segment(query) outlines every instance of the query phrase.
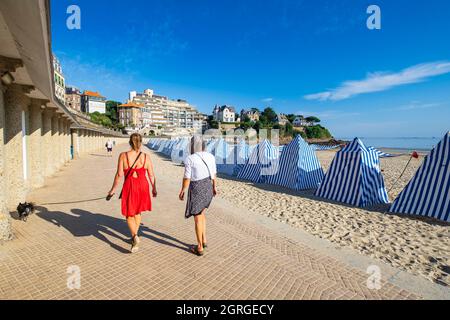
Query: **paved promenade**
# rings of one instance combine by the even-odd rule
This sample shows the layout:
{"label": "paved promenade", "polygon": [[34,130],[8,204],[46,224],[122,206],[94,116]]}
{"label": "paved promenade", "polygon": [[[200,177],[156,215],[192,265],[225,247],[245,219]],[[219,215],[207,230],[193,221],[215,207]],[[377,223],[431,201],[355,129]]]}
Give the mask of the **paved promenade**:
{"label": "paved promenade", "polygon": [[[27,299],[406,299],[420,297],[383,280],[381,290],[371,290],[366,286],[368,274],[322,253],[266,224],[259,224],[256,215],[232,206],[219,197],[215,200],[208,216],[208,248],[204,257],[197,257],[187,252],[187,247],[195,242],[193,221],[184,219],[184,204],[177,199],[180,182],[168,168],[181,169],[153,153],[158,183],[158,197],[154,202],[154,212],[143,215],[142,240],[139,253],[129,254],[129,236],[126,224],[120,213],[119,200],[80,202],[76,201],[104,196],[111,185],[118,154],[126,146],[120,146],[112,158],[106,157],[103,151],[98,151],[73,162],[47,181],[46,187],[35,191],[29,198],[38,204],[38,212],[25,223],[15,220],[13,224],[16,240],[0,245],[0,299]],[[68,290],[67,284],[69,266],[78,266],[81,272],[81,289]]]}

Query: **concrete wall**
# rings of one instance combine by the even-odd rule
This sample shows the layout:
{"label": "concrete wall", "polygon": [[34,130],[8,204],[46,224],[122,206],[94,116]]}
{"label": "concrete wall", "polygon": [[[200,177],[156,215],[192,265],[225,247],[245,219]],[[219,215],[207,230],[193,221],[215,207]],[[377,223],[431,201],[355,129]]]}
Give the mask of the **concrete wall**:
{"label": "concrete wall", "polygon": [[5,119],[4,88],[0,81],[0,191],[0,241],[5,240],[9,240],[11,237],[12,231],[11,233],[10,222],[11,222],[9,216],[5,214],[7,212],[6,205],[6,193],[2,191],[7,189],[6,179],[4,167],[5,163],[5,152],[4,141]]}
{"label": "concrete wall", "polygon": [[[27,195],[32,189],[44,186],[46,178],[54,174],[64,166],[69,164],[72,159],[71,148],[73,148],[75,159],[99,150],[105,150],[105,144],[110,136],[107,132],[84,128],[70,128],[75,124],[69,115],[58,109],[47,107],[48,101],[29,98],[27,88],[14,84],[7,86],[0,84],[0,241],[11,239],[11,219],[9,213],[15,211],[18,204],[27,200]],[[117,145],[128,142],[128,138],[119,137],[111,137]]]}

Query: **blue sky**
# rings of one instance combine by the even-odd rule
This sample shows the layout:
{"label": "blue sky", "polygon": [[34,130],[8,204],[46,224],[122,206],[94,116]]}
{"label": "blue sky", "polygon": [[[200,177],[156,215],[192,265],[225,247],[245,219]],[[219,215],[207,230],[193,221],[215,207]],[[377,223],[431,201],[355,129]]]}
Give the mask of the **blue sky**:
{"label": "blue sky", "polygon": [[[441,136],[450,129],[450,27],[450,1],[438,0],[396,1],[334,0],[271,0],[244,0],[150,1],[146,0],[118,1],[52,0],[52,43],[54,52],[61,60],[67,83],[85,89],[99,91],[109,99],[124,101],[131,90],[143,91],[147,87],[159,94],[186,99],[203,112],[210,113],[215,104],[230,104],[240,108],[272,106],[278,112],[317,115],[336,137],[420,137]],[[70,30],[66,27],[67,7],[75,3],[81,8],[81,30]],[[381,9],[381,30],[370,30],[366,27],[367,7],[376,3]]]}

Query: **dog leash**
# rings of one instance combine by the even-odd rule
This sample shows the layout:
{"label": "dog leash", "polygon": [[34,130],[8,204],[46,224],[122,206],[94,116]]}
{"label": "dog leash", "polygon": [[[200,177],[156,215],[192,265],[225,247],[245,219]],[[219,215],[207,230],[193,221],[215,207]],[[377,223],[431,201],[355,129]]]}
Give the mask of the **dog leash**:
{"label": "dog leash", "polygon": [[35,204],[36,205],[42,205],[40,206],[48,205],[52,205],[67,204],[71,204],[87,202],[91,202],[100,200],[104,200],[105,199],[104,195],[103,197],[91,199],[81,200],[74,201],[60,202],[49,203]]}

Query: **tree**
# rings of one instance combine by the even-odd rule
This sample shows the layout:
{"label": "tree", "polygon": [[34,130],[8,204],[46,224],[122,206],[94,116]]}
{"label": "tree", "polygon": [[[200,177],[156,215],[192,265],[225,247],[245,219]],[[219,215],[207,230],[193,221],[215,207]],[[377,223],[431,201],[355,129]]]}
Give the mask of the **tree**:
{"label": "tree", "polygon": [[111,119],[105,114],[100,114],[99,112],[95,112],[90,114],[89,113],[92,122],[101,125],[105,127],[109,127],[109,128],[113,127],[113,124]]}
{"label": "tree", "polygon": [[268,108],[265,108],[262,114],[262,117],[265,117],[267,122],[267,124],[272,124],[276,122],[277,120],[277,115],[275,111],[270,107],[266,107]]}
{"label": "tree", "polygon": [[305,129],[306,137],[312,139],[312,138],[321,139],[330,138],[332,137],[329,131],[325,128],[319,125],[315,125],[317,126],[306,127]]}
{"label": "tree", "polygon": [[263,124],[262,121],[256,121],[253,127],[253,129],[255,129],[259,134],[259,130],[263,128]]}
{"label": "tree", "polygon": [[289,121],[290,122],[292,123],[295,119],[297,116],[294,114],[289,114],[286,116]]}
{"label": "tree", "polygon": [[256,121],[261,123],[261,125],[265,125],[267,126],[269,122],[268,118],[264,115],[262,115],[259,117],[259,121]]}
{"label": "tree", "polygon": [[294,139],[297,135],[301,134],[299,135],[304,139],[308,138],[307,137],[306,133],[301,131],[299,132],[300,131],[295,131],[294,134]]}
{"label": "tree", "polygon": [[110,101],[106,101],[106,113],[104,114],[110,118],[113,123],[117,123],[118,121],[118,107],[121,103],[116,101],[112,101],[108,100]]}
{"label": "tree", "polygon": [[306,121],[314,123],[320,123],[321,121],[320,119],[314,116],[310,116],[310,117],[305,118]]}
{"label": "tree", "polygon": [[214,120],[213,120],[209,123],[209,127],[213,129],[219,129],[219,125],[218,121]]}
{"label": "tree", "polygon": [[215,129],[219,129],[219,127],[218,120],[217,122],[211,114],[210,117],[209,115],[207,121],[209,128]]}
{"label": "tree", "polygon": [[292,137],[294,132],[293,127],[293,125],[289,122],[287,124],[286,122],[285,128],[285,133],[284,131],[285,134],[283,135],[288,136]]}
{"label": "tree", "polygon": [[241,128],[246,131],[247,130],[250,128],[252,128],[252,123],[249,121],[245,121],[247,122],[244,122],[240,124],[240,128]]}

